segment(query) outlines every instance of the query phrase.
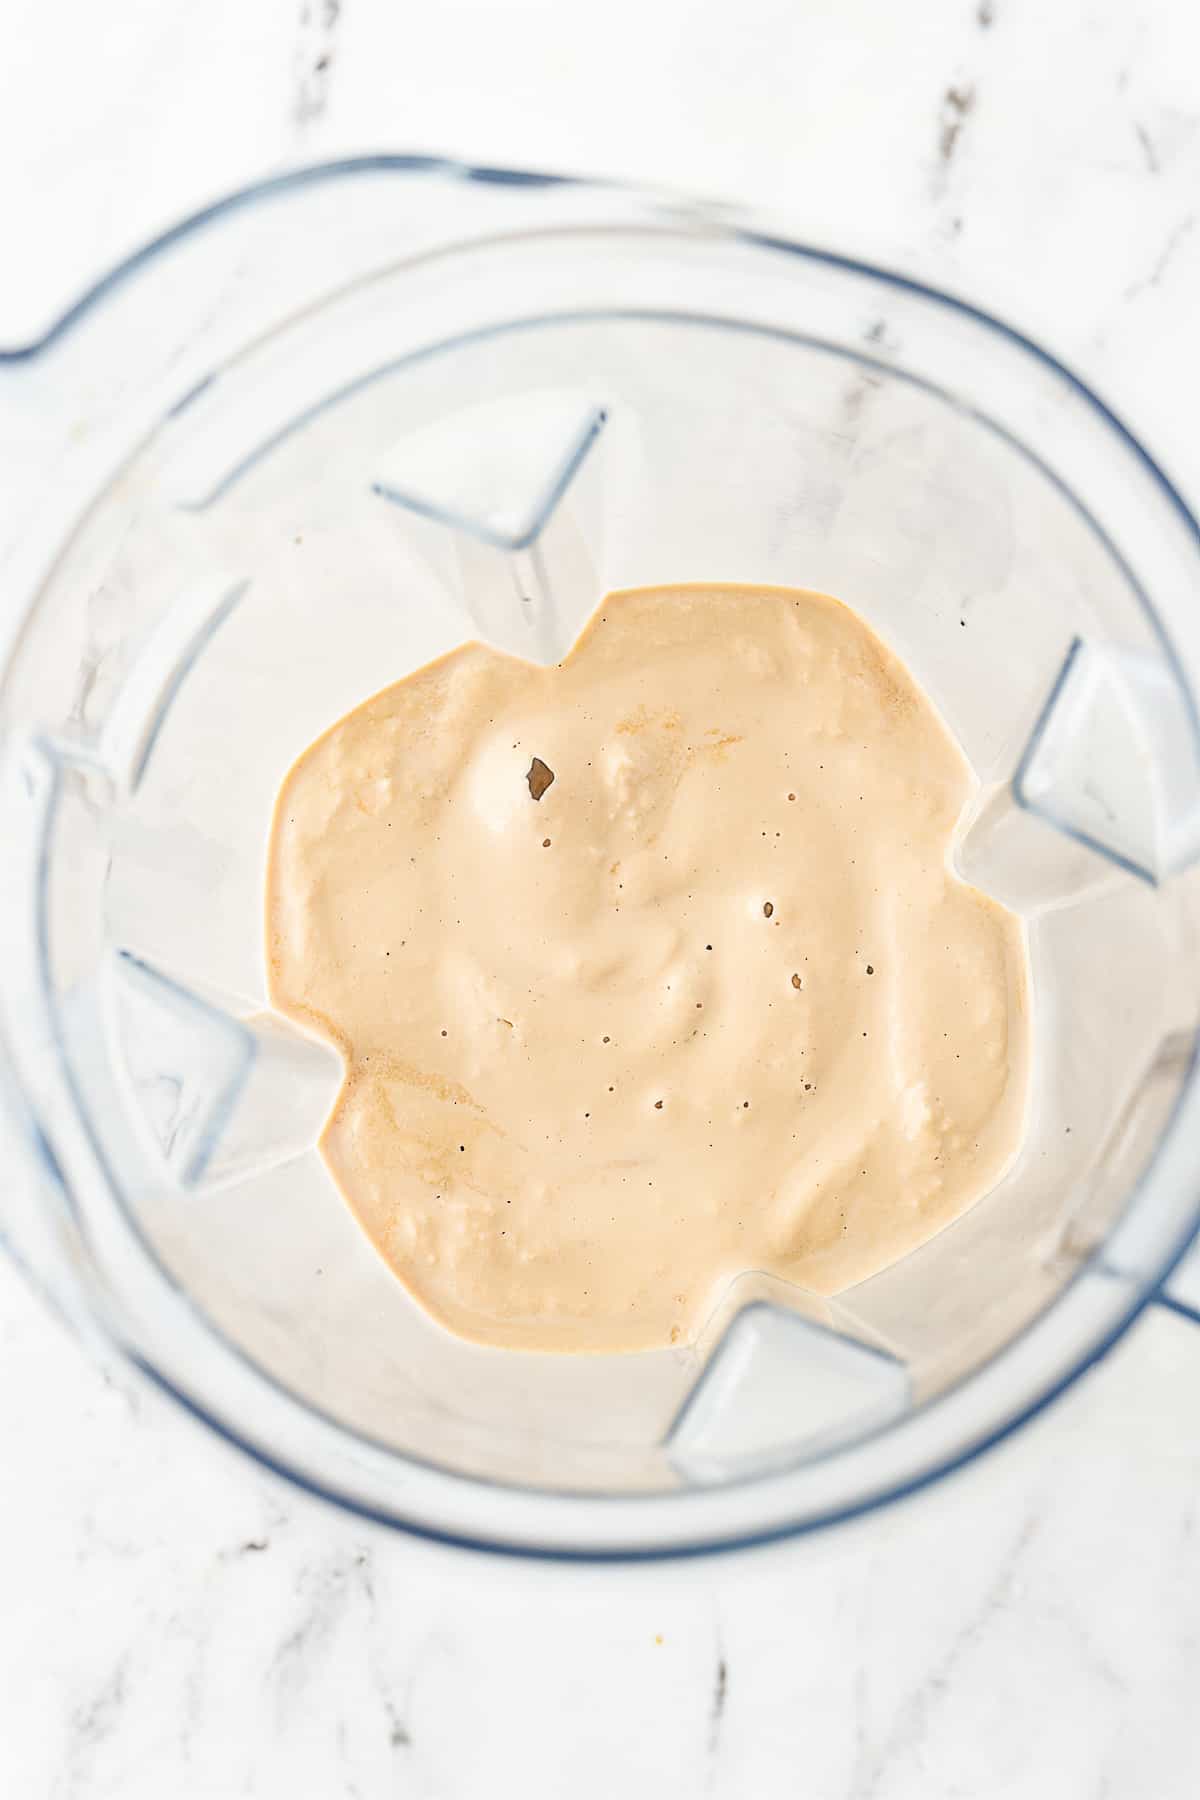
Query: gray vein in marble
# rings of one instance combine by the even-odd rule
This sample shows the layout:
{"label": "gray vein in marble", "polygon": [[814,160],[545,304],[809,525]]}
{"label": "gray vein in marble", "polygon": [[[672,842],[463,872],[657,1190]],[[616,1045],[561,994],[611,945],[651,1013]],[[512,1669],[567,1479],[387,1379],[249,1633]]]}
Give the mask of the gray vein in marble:
{"label": "gray vein in marble", "polygon": [[705,1793],[711,1795],[716,1791],[720,1775],[723,1732],[729,1689],[729,1663],[726,1651],[719,1595],[712,1596],[712,1644],[713,1670],[708,1701],[707,1723]]}
{"label": "gray vein in marble", "polygon": [[1039,1526],[1038,1514],[1027,1516],[1007,1552],[1001,1557],[994,1576],[977,1607],[955,1633],[943,1654],[904,1704],[882,1744],[875,1751],[870,1748],[865,1718],[867,1694],[856,1694],[857,1751],[845,1800],[875,1800],[891,1765],[898,1756],[922,1743],[928,1734],[933,1718],[951,1690],[951,1683],[966,1656],[983,1641],[989,1624],[1015,1593],[1019,1566]]}
{"label": "gray vein in marble", "polygon": [[104,1681],[90,1698],[73,1709],[66,1723],[62,1773],[54,1788],[55,1800],[68,1800],[86,1778],[95,1752],[119,1730],[129,1693],[129,1652],[120,1658]]}
{"label": "gray vein in marble", "polygon": [[280,1712],[289,1712],[316,1671],[323,1653],[330,1645],[352,1600],[355,1579],[364,1558],[348,1560],[341,1554],[304,1572],[298,1585],[307,1592],[305,1605],[299,1619],[279,1642],[271,1662],[269,1676]]}
{"label": "gray vein in marble", "polygon": [[369,1660],[370,1672],[385,1726],[388,1746],[393,1754],[412,1750],[413,1737],[407,1721],[410,1713],[413,1675],[409,1676],[402,1701],[398,1701],[392,1694],[384,1667],[378,1641],[382,1623],[377,1606],[370,1551],[363,1551],[355,1558],[369,1612],[372,1644]]}
{"label": "gray vein in marble", "polygon": [[1131,283],[1125,290],[1125,300],[1134,298],[1148,289],[1157,288],[1161,283],[1182,244],[1188,239],[1195,228],[1197,214],[1190,212],[1172,228],[1151,270],[1146,276]]}
{"label": "gray vein in marble", "polygon": [[1157,175],[1161,170],[1161,165],[1152,139],[1143,124],[1138,121],[1134,121],[1134,131],[1142,150],[1149,173]]}
{"label": "gray vein in marble", "polygon": [[946,88],[943,98],[940,117],[941,123],[939,143],[939,152],[944,163],[951,163],[956,152],[962,131],[974,107],[976,95],[972,83],[959,86],[951,85]]}
{"label": "gray vein in marble", "polygon": [[341,0],[303,0],[300,10],[297,42],[294,54],[294,87],[291,120],[297,133],[301,136],[325,114],[336,51],[335,43],[337,28],[341,14]]}
{"label": "gray vein in marble", "polygon": [[184,1761],[191,1761],[196,1742],[201,1733],[205,1680],[210,1639],[206,1621],[192,1613],[172,1612],[165,1621],[164,1636],[166,1640],[179,1640],[190,1648],[190,1660],[182,1675],[180,1688],[179,1749]]}
{"label": "gray vein in marble", "polygon": [[[854,1763],[848,1800],[855,1800],[855,1790],[861,1774],[870,1763],[870,1696],[866,1658],[860,1654],[857,1658],[852,1694],[852,1710],[854,1749]],[[856,1621],[855,1642],[860,1642],[863,1631],[863,1620],[861,1613]]]}
{"label": "gray vein in marble", "polygon": [[1088,1621],[1078,1608],[1064,1604],[1050,1608],[1050,1615],[1058,1619],[1068,1630],[1075,1650],[1078,1667],[1087,1671],[1115,1695],[1128,1693],[1128,1682],[1097,1643]]}
{"label": "gray vein in marble", "polygon": [[72,1713],[69,1727],[74,1743],[80,1747],[90,1747],[100,1742],[113,1731],[127,1692],[128,1657],[123,1657],[94,1696]]}
{"label": "gray vein in marble", "polygon": [[411,1748],[413,1739],[409,1731],[394,1703],[386,1693],[381,1693],[381,1700],[388,1726],[388,1740],[392,1749]]}
{"label": "gray vein in marble", "polygon": [[339,1762],[343,1765],[344,1777],[342,1791],[347,1800],[362,1800],[362,1790],[354,1779],[349,1768],[351,1753],[349,1738],[345,1719],[339,1719],[336,1727],[335,1740]]}
{"label": "gray vein in marble", "polygon": [[717,1639],[717,1655],[709,1714],[708,1737],[708,1751],[710,1758],[715,1758],[718,1752],[728,1692],[728,1666],[719,1633]]}
{"label": "gray vein in marble", "polygon": [[376,1598],[375,1594],[373,1562],[369,1550],[361,1549],[354,1554],[353,1568],[368,1602],[369,1609],[374,1613]]}
{"label": "gray vein in marble", "polygon": [[1148,141],[1158,170],[1165,172],[1172,163],[1188,150],[1200,127],[1200,115],[1192,111],[1148,102],[1141,109],[1142,115],[1135,123],[1135,131],[1140,138],[1143,131]]}
{"label": "gray vein in marble", "polygon": [[418,1695],[422,1685],[431,1680],[439,1664],[449,1668],[453,1676],[459,1661],[459,1648],[452,1636],[440,1627],[424,1634],[414,1645],[408,1661],[408,1673],[402,1684],[403,1692],[398,1704],[387,1694],[381,1671],[375,1663],[376,1686],[389,1730],[389,1742],[395,1756],[407,1758],[416,1754],[418,1743],[424,1741],[417,1727]]}

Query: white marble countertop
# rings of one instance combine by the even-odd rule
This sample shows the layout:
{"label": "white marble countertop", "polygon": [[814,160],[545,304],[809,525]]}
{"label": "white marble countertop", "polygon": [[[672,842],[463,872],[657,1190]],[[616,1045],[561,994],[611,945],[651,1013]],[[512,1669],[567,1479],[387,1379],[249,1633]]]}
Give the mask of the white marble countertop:
{"label": "white marble countertop", "polygon": [[[336,1516],[241,1461],[149,1392],[92,1365],[0,1264],[0,1795],[26,1800],[225,1800],[229,1796],[439,1800],[786,1795],[803,1800],[1192,1800],[1200,1789],[1200,1333],[1166,1312],[1145,1318],[1100,1368],[1017,1438],[918,1501],[806,1546],[660,1572],[536,1570],[435,1551]],[[5,250],[0,341],[27,337],[102,266],[203,198],[286,163],[382,146],[625,175],[766,205],[811,239],[862,250],[977,299],[1041,336],[1094,383],[1146,438],[1193,500],[1200,499],[1198,304],[1200,297],[1200,15],[1175,0],[928,0],[918,9],[875,0],[606,0],[447,0],[417,8],[375,0],[209,0],[201,6],[130,0],[117,9],[9,0],[0,73],[0,182]]]}

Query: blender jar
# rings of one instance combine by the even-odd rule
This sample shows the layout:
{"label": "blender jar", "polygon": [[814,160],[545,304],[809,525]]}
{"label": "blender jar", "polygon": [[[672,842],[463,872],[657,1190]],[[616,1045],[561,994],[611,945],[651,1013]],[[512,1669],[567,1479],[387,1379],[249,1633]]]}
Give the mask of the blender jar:
{"label": "blender jar", "polygon": [[[1,1217],[8,1245],[64,1313],[264,1462],[361,1513],[445,1540],[533,1554],[652,1558],[810,1530],[917,1487],[1003,1435],[1074,1378],[1157,1295],[1196,1231],[1198,945],[1200,534],[1162,472],[1095,397],[1033,344],[969,306],[857,262],[809,250],[720,209],[533,175],[382,156],[287,176],[212,207],[113,272],[36,344],[0,354],[0,427],[6,471],[0,706],[4,817],[2,1055],[10,1161]],[[887,1272],[827,1302],[746,1271],[721,1294],[699,1344],[640,1355],[566,1358],[478,1348],[437,1328],[381,1264],[334,1190],[314,1146],[341,1078],[337,1056],[266,1009],[261,926],[263,859],[273,797],[290,762],[323,728],[369,694],[472,635],[540,661],[560,658],[605,590],[687,580],[776,583],[834,592],[879,629],[935,700],[974,766],[979,791],[955,852],[959,872],[1021,913],[1029,931],[1035,1052],[1027,1136],[1012,1172],[955,1225]]]}

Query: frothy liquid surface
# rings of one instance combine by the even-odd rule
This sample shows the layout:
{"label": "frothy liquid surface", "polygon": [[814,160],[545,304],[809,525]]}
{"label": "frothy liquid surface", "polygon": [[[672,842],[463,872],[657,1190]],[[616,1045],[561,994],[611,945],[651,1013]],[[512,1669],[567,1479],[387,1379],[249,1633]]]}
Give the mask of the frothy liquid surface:
{"label": "frothy liquid surface", "polygon": [[281,789],[269,851],[266,937],[273,1004],[337,1044],[346,1080],[320,1145],[332,1175],[381,1255],[422,1304],[454,1332],[490,1344],[559,1350],[632,1351],[694,1337],[728,1277],[757,1268],[826,1295],[878,1272],[928,1239],[994,1185],[1020,1147],[1028,1068],[1027,956],[1019,920],[948,871],[947,853],[974,783],[962,755],[912,677],[852,610],[819,593],[693,585],[610,595],[561,665],[545,669],[471,643],[367,700],[301,755]]}

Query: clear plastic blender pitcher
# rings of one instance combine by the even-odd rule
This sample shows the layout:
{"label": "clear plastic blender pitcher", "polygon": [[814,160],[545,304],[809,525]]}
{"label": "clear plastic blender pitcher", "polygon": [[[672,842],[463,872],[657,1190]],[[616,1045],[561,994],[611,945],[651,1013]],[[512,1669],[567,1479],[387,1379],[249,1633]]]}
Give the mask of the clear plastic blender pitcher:
{"label": "clear plastic blender pitcher", "polygon": [[[570,182],[410,158],[376,158],[285,177],[213,207],[111,274],[36,345],[0,356],[4,518],[2,1058],[10,1138],[2,1217],[10,1247],[64,1312],[261,1460],[348,1507],[427,1536],[536,1555],[661,1557],[806,1531],[916,1488],[1014,1428],[1098,1356],[1162,1288],[1197,1230],[1200,772],[1200,535],[1168,481],[1097,399],[1033,344],[971,308],[876,269],[801,247],[718,209]],[[969,1215],[889,1271],[827,1302],[746,1271],[721,1293],[699,1344],[626,1357],[545,1357],[470,1346],[432,1324],[364,1240],[313,1147],[341,1078],[334,1052],[269,1015],[264,998],[261,877],[270,810],[285,768],[322,729],[369,694],[472,635],[538,660],[559,658],[606,589],[686,580],[773,583],[829,590],[863,613],[915,672],[963,744],[979,780],[956,866],[1028,921],[1036,1054],[1027,1138],[1015,1168]]]}

